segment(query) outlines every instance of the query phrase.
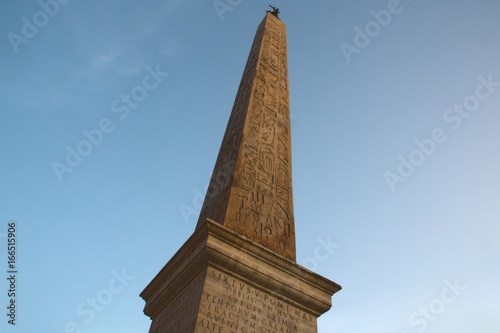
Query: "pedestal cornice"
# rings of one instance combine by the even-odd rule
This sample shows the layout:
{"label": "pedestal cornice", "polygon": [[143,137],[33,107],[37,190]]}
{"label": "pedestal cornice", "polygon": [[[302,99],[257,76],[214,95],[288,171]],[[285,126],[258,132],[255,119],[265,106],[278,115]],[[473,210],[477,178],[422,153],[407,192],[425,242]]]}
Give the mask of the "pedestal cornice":
{"label": "pedestal cornice", "polygon": [[263,288],[286,300],[295,306],[317,317],[331,308],[331,296],[342,288],[341,286],[283,257],[278,255],[264,247],[247,240],[225,227],[211,220],[207,219],[186,242],[144,290],[140,296],[147,302],[144,311],[152,319],[172,297],[200,271],[208,266],[212,266],[237,276],[249,284]]}

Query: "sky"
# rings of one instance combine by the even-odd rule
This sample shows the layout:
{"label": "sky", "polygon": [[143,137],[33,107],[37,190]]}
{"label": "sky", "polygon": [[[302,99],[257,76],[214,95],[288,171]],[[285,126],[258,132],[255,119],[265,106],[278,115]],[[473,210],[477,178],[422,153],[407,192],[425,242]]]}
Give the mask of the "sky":
{"label": "sky", "polygon": [[[144,301],[138,295],[193,232],[256,29],[270,2],[243,0],[198,1],[190,0],[57,0],[4,0],[0,14],[0,250],[2,277],[0,284],[1,332],[148,332],[151,320],[143,314]],[[275,1],[287,26],[297,263],[343,286],[332,298],[332,309],[318,319],[319,332],[366,333],[468,332],[497,333],[500,329],[499,281],[500,275],[500,81],[499,2],[495,0],[466,0]],[[9,290],[7,248],[9,222],[16,228],[16,326],[8,323]]]}

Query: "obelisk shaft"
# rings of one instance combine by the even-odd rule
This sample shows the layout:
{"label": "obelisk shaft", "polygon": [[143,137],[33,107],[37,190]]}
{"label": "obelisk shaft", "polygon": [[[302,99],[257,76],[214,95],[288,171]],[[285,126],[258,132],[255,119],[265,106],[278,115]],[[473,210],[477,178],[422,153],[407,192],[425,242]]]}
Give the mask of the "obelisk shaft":
{"label": "obelisk shaft", "polygon": [[207,218],[214,220],[248,239],[265,247],[291,260],[296,261],[294,219],[292,193],[290,115],[289,104],[286,27],[275,15],[268,13],[258,28],[242,78],[201,212],[197,227],[201,226]]}
{"label": "obelisk shaft", "polygon": [[258,28],[242,78],[196,229],[191,236],[148,285],[141,294],[146,303],[144,311],[152,320],[150,333],[177,333],[287,332],[317,333],[317,318],[331,307],[331,296],[340,289],[339,285],[304,268],[296,263],[294,222],[291,177],[291,147],[286,39],[286,27],[277,17],[277,13],[268,13]]}

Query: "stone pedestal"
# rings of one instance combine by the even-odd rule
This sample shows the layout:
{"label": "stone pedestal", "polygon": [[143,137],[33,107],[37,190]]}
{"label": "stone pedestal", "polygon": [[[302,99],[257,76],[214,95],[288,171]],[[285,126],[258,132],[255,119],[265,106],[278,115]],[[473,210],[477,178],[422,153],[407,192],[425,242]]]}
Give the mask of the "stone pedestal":
{"label": "stone pedestal", "polygon": [[144,290],[140,296],[147,302],[144,311],[153,321],[149,333],[217,332],[222,333],[259,333],[298,332],[302,333],[317,332],[317,318],[331,308],[331,296],[341,288],[338,284],[308,270],[260,245],[253,243],[224,226],[211,220],[207,219],[186,242]]}

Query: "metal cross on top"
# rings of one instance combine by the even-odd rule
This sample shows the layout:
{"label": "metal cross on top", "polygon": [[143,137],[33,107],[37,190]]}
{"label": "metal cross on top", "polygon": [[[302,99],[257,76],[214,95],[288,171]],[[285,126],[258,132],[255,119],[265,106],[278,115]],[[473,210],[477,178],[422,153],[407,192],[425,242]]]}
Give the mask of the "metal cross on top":
{"label": "metal cross on top", "polygon": [[278,18],[279,18],[278,15],[280,13],[279,8],[277,8],[273,6],[269,5],[269,8],[270,6],[273,10],[274,11],[267,10],[266,13],[270,13],[277,17]]}

